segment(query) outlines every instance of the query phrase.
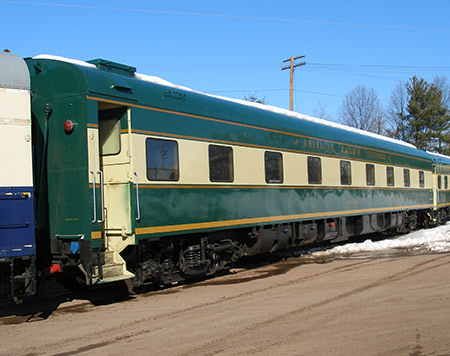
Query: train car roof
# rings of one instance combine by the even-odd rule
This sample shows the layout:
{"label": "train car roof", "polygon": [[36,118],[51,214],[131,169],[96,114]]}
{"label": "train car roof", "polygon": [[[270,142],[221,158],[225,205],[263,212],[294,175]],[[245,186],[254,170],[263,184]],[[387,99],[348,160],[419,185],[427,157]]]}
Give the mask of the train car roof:
{"label": "train car roof", "polygon": [[0,52],[0,87],[3,88],[30,90],[30,77],[29,73],[28,68],[24,60],[19,56],[12,53],[3,51],[4,52]]}
{"label": "train car roof", "polygon": [[152,106],[164,109],[168,102],[161,99],[168,93],[175,99],[171,103],[171,107],[179,108],[179,110],[191,114],[219,119],[307,136],[314,132],[313,138],[360,146],[395,154],[399,154],[431,163],[430,155],[424,151],[416,149],[413,145],[397,140],[332,122],[293,112],[276,107],[201,93],[188,88],[173,84],[160,78],[136,73],[136,68],[100,59],[87,62],[49,55],[40,55],[33,58],[34,61],[49,60],[72,64],[84,75],[88,93],[94,93],[98,96],[121,98],[126,102],[135,103],[145,106]]}
{"label": "train car roof", "polygon": [[432,161],[435,164],[450,165],[450,157],[445,155],[433,152],[427,151],[428,155],[429,154]]}

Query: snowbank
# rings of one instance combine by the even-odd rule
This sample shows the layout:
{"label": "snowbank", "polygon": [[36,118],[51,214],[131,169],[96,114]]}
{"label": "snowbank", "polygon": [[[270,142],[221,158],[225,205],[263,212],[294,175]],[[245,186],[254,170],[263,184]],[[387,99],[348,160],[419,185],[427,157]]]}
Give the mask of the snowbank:
{"label": "snowbank", "polygon": [[450,252],[450,222],[445,225],[430,229],[421,230],[393,239],[389,239],[381,241],[372,241],[369,239],[361,243],[351,243],[344,245],[335,247],[329,250],[310,253],[312,257],[325,257],[344,254],[344,255],[367,252],[383,251],[397,249],[406,249],[425,250],[428,252]]}

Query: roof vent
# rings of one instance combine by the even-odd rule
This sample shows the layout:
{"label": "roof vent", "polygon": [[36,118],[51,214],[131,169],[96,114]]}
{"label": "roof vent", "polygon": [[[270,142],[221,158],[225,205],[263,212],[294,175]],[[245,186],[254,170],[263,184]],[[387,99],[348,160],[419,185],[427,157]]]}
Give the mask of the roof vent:
{"label": "roof vent", "polygon": [[93,64],[100,70],[111,72],[118,74],[125,75],[133,77],[135,72],[136,72],[136,68],[118,63],[117,63],[102,59],[94,59],[87,62]]}

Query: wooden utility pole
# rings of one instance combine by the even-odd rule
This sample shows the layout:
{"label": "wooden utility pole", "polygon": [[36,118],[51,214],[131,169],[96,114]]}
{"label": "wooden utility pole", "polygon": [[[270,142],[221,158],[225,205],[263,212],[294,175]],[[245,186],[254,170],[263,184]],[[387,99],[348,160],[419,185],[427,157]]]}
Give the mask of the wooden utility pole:
{"label": "wooden utility pole", "polygon": [[290,62],[290,65],[282,67],[281,70],[291,69],[290,70],[290,110],[293,111],[293,79],[294,69],[297,67],[302,66],[306,64],[306,62],[295,63],[294,61],[305,57],[305,55],[301,55],[303,56],[299,56],[295,57],[291,56],[290,59],[287,59],[282,62],[285,63]]}

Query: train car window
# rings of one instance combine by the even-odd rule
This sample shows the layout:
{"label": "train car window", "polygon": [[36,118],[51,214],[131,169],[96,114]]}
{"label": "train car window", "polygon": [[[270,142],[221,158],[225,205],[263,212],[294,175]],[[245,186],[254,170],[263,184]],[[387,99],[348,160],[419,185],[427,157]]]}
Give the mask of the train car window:
{"label": "train car window", "polygon": [[121,149],[120,140],[120,120],[115,118],[110,119],[98,120],[99,128],[99,135],[100,153],[102,156],[111,155],[115,155],[119,153]]}
{"label": "train car window", "polygon": [[423,188],[425,185],[425,178],[424,173],[423,171],[419,171],[419,186]]}
{"label": "train car window", "polygon": [[347,161],[340,161],[340,171],[341,181],[341,185],[351,185],[351,162]]}
{"label": "train car window", "polygon": [[308,175],[308,183],[311,184],[320,184],[322,183],[321,164],[321,159],[318,157],[308,157],[307,159]]}
{"label": "train car window", "polygon": [[375,184],[375,166],[372,164],[366,164],[366,184],[369,186],[374,186]]}
{"label": "train car window", "polygon": [[109,155],[115,155],[120,153],[121,149],[121,142],[120,123],[121,119],[127,112],[127,107],[120,107],[118,108],[99,110],[98,113],[98,121],[99,143],[99,147],[100,155],[104,156]]}
{"label": "train car window", "polygon": [[387,167],[386,171],[387,177],[387,185],[390,186],[394,186],[395,183],[394,178],[394,168],[392,167]]}
{"label": "train car window", "polygon": [[274,152],[266,151],[265,154],[265,177],[266,183],[283,183],[283,165],[282,154],[278,152]]}
{"label": "train car window", "polygon": [[375,166],[372,164],[366,164],[366,185],[375,185]]}
{"label": "train car window", "polygon": [[444,189],[448,189],[448,176],[444,176]]}
{"label": "train car window", "polygon": [[179,181],[179,164],[178,145],[177,141],[161,139],[147,138],[146,143],[147,178],[151,181]]}
{"label": "train car window", "polygon": [[403,170],[404,176],[404,186],[406,187],[410,187],[410,171],[409,169],[405,169]]}
{"label": "train car window", "polygon": [[209,145],[209,159],[210,181],[213,182],[233,182],[234,178],[233,163],[233,152],[232,147],[224,146],[213,145]]}
{"label": "train car window", "polygon": [[441,183],[442,180],[441,175],[438,175],[438,189],[441,189],[442,187],[442,181]]}

